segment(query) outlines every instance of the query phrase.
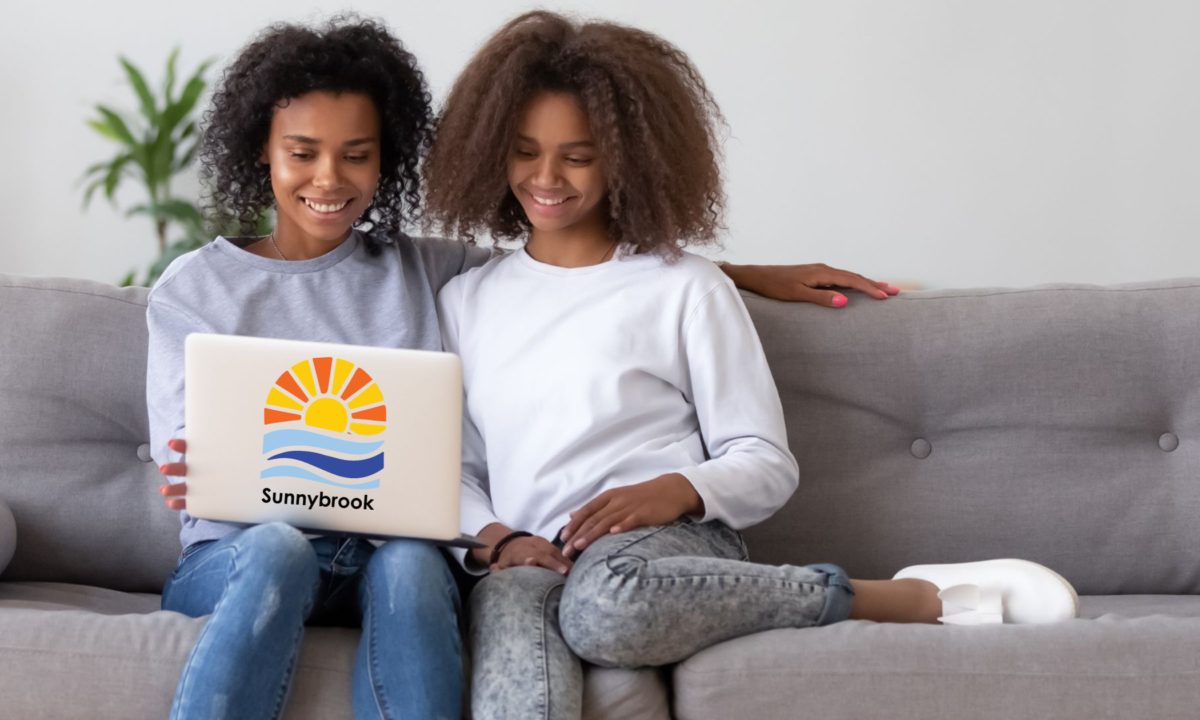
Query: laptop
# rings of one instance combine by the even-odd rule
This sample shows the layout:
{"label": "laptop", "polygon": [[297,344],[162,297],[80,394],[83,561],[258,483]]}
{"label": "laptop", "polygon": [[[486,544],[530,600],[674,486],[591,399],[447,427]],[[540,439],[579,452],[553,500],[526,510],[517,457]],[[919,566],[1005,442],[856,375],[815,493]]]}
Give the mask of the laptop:
{"label": "laptop", "polygon": [[311,533],[340,533],[372,538],[418,538],[461,547],[479,547],[480,541],[459,533],[462,388],[461,360],[448,353],[196,333],[185,339],[188,512],[198,518],[245,523],[284,522]]}

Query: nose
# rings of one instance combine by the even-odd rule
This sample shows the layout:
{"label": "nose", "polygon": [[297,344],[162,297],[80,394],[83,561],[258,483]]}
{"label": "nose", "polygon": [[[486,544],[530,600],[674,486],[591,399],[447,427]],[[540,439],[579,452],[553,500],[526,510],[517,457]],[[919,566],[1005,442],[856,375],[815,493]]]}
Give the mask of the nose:
{"label": "nose", "polygon": [[545,153],[538,161],[531,179],[536,186],[543,189],[553,189],[559,187],[562,183],[562,179],[557,160],[549,153]]}
{"label": "nose", "polygon": [[319,159],[315,166],[312,184],[316,187],[326,190],[338,189],[343,183],[337,158],[332,154],[327,154]]}

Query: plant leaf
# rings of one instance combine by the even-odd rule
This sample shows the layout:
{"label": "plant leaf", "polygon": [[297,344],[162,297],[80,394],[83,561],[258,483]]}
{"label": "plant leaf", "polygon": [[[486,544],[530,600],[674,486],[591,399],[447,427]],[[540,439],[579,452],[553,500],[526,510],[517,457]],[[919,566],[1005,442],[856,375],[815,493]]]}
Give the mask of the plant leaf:
{"label": "plant leaf", "polygon": [[160,131],[171,132],[194,108],[197,102],[207,85],[206,81],[199,77],[194,77],[189,80],[177,101],[166,108],[163,114]]}
{"label": "plant leaf", "polygon": [[175,171],[177,172],[184,169],[190,165],[194,158],[199,146],[199,142],[193,142],[181,156],[175,166]]}
{"label": "plant leaf", "polygon": [[177,59],[181,48],[177,45],[172,51],[167,61],[164,85],[165,105],[170,105],[172,102],[172,95],[175,83]]}
{"label": "plant leaf", "polygon": [[142,113],[153,125],[156,121],[159,114],[156,106],[156,102],[141,72],[125,57],[121,56],[119,60],[126,73],[129,80],[140,100]]}
{"label": "plant leaf", "polygon": [[126,218],[135,215],[147,215],[158,221],[175,221],[181,223],[186,227],[195,226],[203,227],[202,215],[195,205],[188,201],[176,198],[172,198],[158,203],[142,204],[129,209],[126,213]]}
{"label": "plant leaf", "polygon": [[203,219],[201,213],[193,203],[182,199],[172,198],[158,204],[164,216],[190,226],[203,226]]}
{"label": "plant leaf", "polygon": [[97,190],[105,184],[105,177],[100,177],[89,184],[84,193],[83,205],[82,205],[85,210],[89,207],[92,197]]}
{"label": "plant leaf", "polygon": [[156,185],[166,185],[172,173],[172,166],[176,153],[176,144],[170,133],[160,131],[160,133],[150,148],[150,152],[152,160],[151,165],[153,169],[153,178]]}
{"label": "plant leaf", "polygon": [[108,160],[96,163],[90,166],[86,169],[81,177],[79,182],[82,182],[92,175],[107,169],[112,161]]}
{"label": "plant leaf", "polygon": [[[94,120],[92,126],[101,133],[134,149],[138,144],[129,130],[124,120],[114,111],[102,105],[97,105],[96,108],[103,118],[103,122]],[[104,129],[100,128],[102,123]]]}
{"label": "plant leaf", "polygon": [[90,119],[86,121],[88,125],[105,138],[118,142],[123,142],[122,138],[108,123],[103,120],[94,119]]}
{"label": "plant leaf", "polygon": [[129,162],[129,155],[124,155],[115,159],[111,164],[109,170],[104,179],[105,195],[111,201],[122,176],[125,165]]}
{"label": "plant leaf", "polygon": [[119,287],[129,287],[133,285],[136,271],[131,269],[127,274],[119,283]]}

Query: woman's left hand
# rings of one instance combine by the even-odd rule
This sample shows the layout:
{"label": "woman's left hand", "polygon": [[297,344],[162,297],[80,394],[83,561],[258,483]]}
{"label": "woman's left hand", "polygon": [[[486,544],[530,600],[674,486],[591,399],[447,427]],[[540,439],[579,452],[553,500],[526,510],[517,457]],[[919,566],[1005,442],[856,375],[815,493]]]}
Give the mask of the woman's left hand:
{"label": "woman's left hand", "polygon": [[702,499],[688,479],[681,474],[673,473],[645,482],[606,491],[570,515],[571,519],[561,536],[565,543],[563,552],[566,557],[571,558],[605,535],[627,532],[641,527],[665,525],[686,514],[702,514],[704,509]]}
{"label": "woman's left hand", "polygon": [[885,282],[872,280],[855,273],[834,268],[818,263],[802,265],[767,265],[759,266],[726,264],[721,267],[737,286],[771,299],[793,302],[808,302],[834,308],[844,307],[848,302],[847,298],[838,292],[824,288],[838,287],[856,289],[873,298],[882,300],[899,293],[900,289]]}

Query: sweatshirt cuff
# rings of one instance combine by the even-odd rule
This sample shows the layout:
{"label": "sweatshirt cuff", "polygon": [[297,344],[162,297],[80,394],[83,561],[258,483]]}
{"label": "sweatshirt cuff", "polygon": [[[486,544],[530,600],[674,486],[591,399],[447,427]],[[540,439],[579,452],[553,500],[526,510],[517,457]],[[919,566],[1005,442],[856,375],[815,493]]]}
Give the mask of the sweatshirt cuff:
{"label": "sweatshirt cuff", "polygon": [[[460,523],[460,529],[463,534],[478,537],[480,531],[491,524],[500,522],[488,508],[479,506],[469,502],[464,502],[461,510]],[[472,575],[479,576],[487,574],[488,570],[487,566],[482,567],[471,557],[469,549],[453,547],[449,550],[465,571]]]}
{"label": "sweatshirt cuff", "polygon": [[701,523],[723,518],[719,517],[716,511],[717,506],[716,497],[710,486],[703,470],[698,465],[677,471],[688,480],[701,498],[704,506],[704,514],[687,514],[689,518],[696,522]]}
{"label": "sweatshirt cuff", "polygon": [[473,576],[482,576],[488,574],[488,568],[482,567],[471,557],[469,549],[457,547],[450,547],[449,549],[452,555],[457,561],[464,571]]}

